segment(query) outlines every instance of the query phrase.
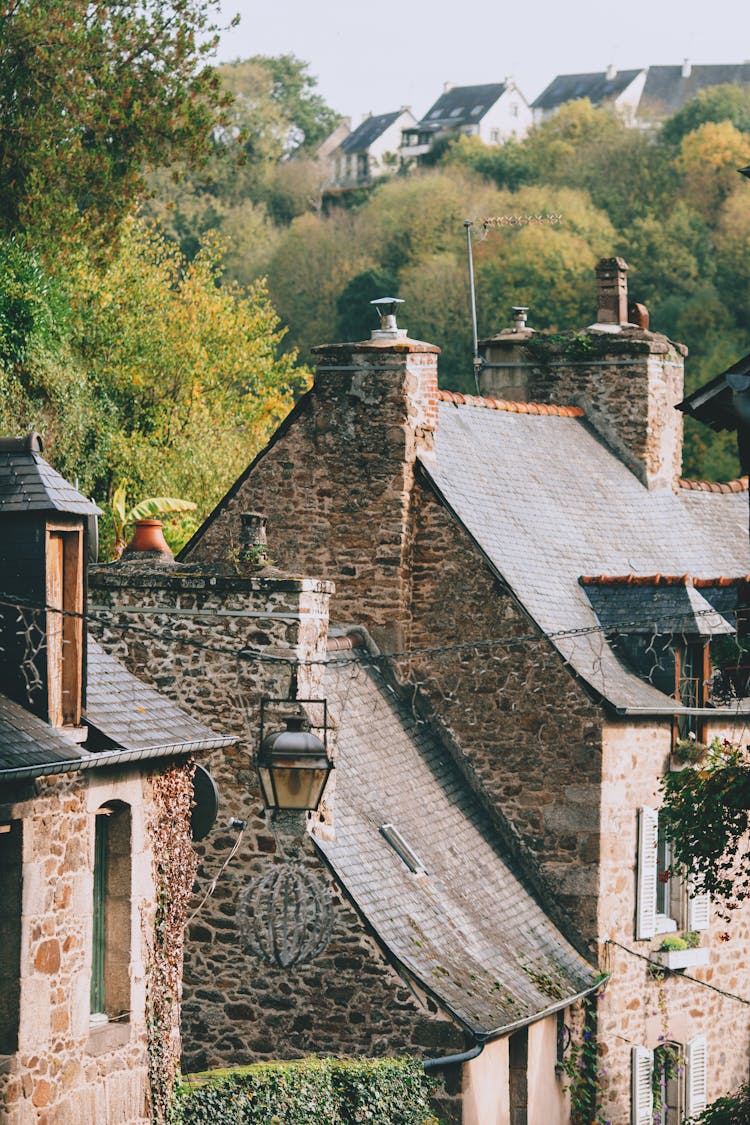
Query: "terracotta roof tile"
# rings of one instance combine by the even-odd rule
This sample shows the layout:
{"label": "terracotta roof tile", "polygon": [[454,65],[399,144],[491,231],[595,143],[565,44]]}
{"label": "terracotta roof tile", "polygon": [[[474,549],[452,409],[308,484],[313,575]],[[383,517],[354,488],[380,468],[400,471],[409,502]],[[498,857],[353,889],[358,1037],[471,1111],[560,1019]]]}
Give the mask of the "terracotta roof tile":
{"label": "terracotta roof tile", "polygon": [[446,390],[438,390],[438,400],[451,403],[457,406],[464,405],[521,414],[531,415],[579,418],[585,416],[583,409],[576,406],[559,406],[551,404],[528,402],[515,402],[484,396],[474,396]]}
{"label": "terracotta roof tile", "polygon": [[690,480],[682,478],[678,481],[679,488],[692,491],[700,491],[725,494],[742,492],[748,490],[748,477],[744,476],[724,483],[695,480]]}

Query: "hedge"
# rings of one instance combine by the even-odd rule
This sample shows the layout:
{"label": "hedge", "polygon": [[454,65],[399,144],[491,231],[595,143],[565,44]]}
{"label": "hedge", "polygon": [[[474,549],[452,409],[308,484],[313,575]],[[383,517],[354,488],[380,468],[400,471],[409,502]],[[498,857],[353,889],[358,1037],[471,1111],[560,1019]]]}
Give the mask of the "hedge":
{"label": "hedge", "polygon": [[171,1125],[354,1125],[370,1122],[374,1125],[438,1125],[428,1102],[430,1083],[419,1061],[414,1059],[322,1059],[311,1057],[304,1060],[256,1064],[227,1071],[208,1072],[180,1082],[176,1088]]}

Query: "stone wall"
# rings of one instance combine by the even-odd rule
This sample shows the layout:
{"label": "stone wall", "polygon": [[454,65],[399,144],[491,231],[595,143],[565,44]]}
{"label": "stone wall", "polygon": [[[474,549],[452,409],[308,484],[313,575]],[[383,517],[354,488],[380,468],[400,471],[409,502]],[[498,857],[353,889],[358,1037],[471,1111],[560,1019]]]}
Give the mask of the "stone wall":
{"label": "stone wall", "polygon": [[[195,901],[197,912],[189,925],[185,956],[182,1030],[184,1070],[319,1053],[373,1055],[392,1053],[442,1054],[464,1049],[465,1037],[458,1028],[390,964],[302,829],[295,840],[285,832],[275,831],[263,813],[251,758],[258,744],[258,707],[261,696],[287,696],[292,685],[289,664],[237,660],[236,652],[250,646],[266,656],[320,660],[325,652],[329,585],[308,579],[230,577],[195,565],[153,568],[121,564],[92,571],[90,582],[93,613],[116,607],[109,626],[98,629],[101,642],[135,672],[215,729],[238,736],[238,745],[200,759],[217,779],[220,796],[219,820],[209,836],[196,846],[200,859]],[[327,880],[335,916],[332,937],[325,951],[308,963],[283,970],[263,963],[242,947],[236,918],[240,899],[251,879],[286,861],[281,853],[297,852],[302,862]],[[219,872],[238,836],[226,826],[231,816],[247,822],[237,854],[219,878],[214,893],[201,903],[210,881]],[[319,665],[299,668],[296,689],[299,698],[319,696]],[[456,1116],[447,1101],[444,1112]]]}
{"label": "stone wall", "polygon": [[514,339],[510,332],[486,341],[485,352],[490,363],[481,376],[483,393],[496,396],[506,388],[509,368],[492,368],[492,363],[516,363],[515,372],[523,373],[523,396],[530,401],[582,406],[589,422],[613,451],[648,488],[671,487],[681,475],[683,415],[673,407],[683,398],[684,358],[688,349],[660,334],[625,324],[612,333],[595,329],[550,340],[540,336],[531,341]]}
{"label": "stone wall", "polygon": [[[416,490],[410,564],[411,585],[407,640],[410,649],[447,647],[400,663],[401,677],[422,686],[436,713],[462,748],[466,767],[513,826],[538,865],[548,889],[544,903],[570,933],[570,921],[588,945],[597,935],[597,896],[600,820],[601,714],[552,647],[489,568],[483,556],[425,483]],[[461,647],[463,641],[503,638],[500,643]]]}
{"label": "stone wall", "polygon": [[[18,1125],[145,1125],[148,1120],[148,1061],[145,1010],[148,919],[153,916],[153,892],[150,838],[154,817],[149,780],[131,767],[128,771],[107,770],[42,779],[7,791],[0,812],[2,822],[22,821],[23,911],[21,924],[20,1013],[17,1051],[0,1059],[0,1119]],[[130,1010],[128,1019],[94,1027],[90,1021],[94,830],[96,809],[114,799],[130,806],[133,850],[133,876],[130,892]]]}
{"label": "stone wall", "polygon": [[[708,964],[656,979],[645,958],[654,958],[664,934],[647,941],[635,939],[636,891],[639,807],[660,807],[660,780],[668,767],[671,741],[670,723],[643,720],[637,723],[608,721],[604,732],[600,936],[600,964],[612,976],[599,1000],[598,1013],[603,1072],[603,1116],[614,1125],[629,1123],[631,1056],[634,1045],[654,1049],[664,1040],[684,1045],[700,1034],[707,1037],[707,1082],[709,1102],[747,1082],[750,1029],[750,920],[747,907],[735,912],[728,922],[713,908],[709,929],[701,933],[701,946],[708,950]],[[730,737],[739,733],[716,729],[710,732]]]}

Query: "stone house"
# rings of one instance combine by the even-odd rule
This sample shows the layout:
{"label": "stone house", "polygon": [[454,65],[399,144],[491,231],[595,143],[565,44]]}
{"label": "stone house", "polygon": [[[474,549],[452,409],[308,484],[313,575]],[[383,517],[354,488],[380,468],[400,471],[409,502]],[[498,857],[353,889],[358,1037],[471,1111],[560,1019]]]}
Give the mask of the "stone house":
{"label": "stone house", "polygon": [[587,97],[594,106],[613,108],[629,123],[643,127],[655,124],[674,114],[701,91],[720,84],[732,84],[746,87],[750,82],[750,64],[693,65],[687,58],[681,65],[653,66],[620,71],[611,65],[606,71],[556,76],[532,103],[534,123],[538,124],[552,116],[564,103]]}
{"label": "stone house", "polygon": [[[179,1050],[175,1004],[160,991],[160,982],[177,994],[181,972],[181,929],[174,929],[163,943],[155,935],[159,895],[186,902],[192,873],[190,834],[191,754],[228,747],[232,739],[217,735],[136,679],[85,636],[82,616],[86,610],[88,557],[98,509],[45,463],[38,434],[0,441],[0,866],[4,906],[0,920],[0,1120],[15,1124],[95,1125],[159,1120],[159,1105]],[[163,861],[165,846],[185,864],[182,871]]]}
{"label": "stone house", "polygon": [[[681,400],[685,348],[628,321],[626,263],[611,258],[598,267],[596,322],[561,343],[517,327],[485,342],[481,398],[437,390],[437,349],[389,326],[365,342],[321,347],[315,384],[185,549],[181,560],[191,565],[218,557],[238,536],[243,511],[267,511],[272,554],[279,566],[332,581],[331,619],[363,626],[451,743],[458,771],[517,843],[519,860],[539,902],[609,981],[595,1008],[605,1118],[615,1123],[650,1121],[655,1103],[663,1121],[671,1123],[745,1080],[748,1069],[748,924],[743,910],[728,925],[672,873],[658,827],[659,786],[680,736],[740,738],[747,717],[744,701],[712,694],[711,654],[726,661],[740,581],[749,571],[745,482],[715,485],[681,479]],[[699,947],[681,959],[659,949],[666,933],[698,933]],[[350,814],[337,792],[333,828]],[[682,1062],[673,1076],[664,1044],[671,1044]],[[337,844],[319,844],[335,866]],[[505,1120],[498,1094],[495,1121]],[[666,977],[653,966],[667,960]]]}
{"label": "stone house", "polygon": [[379,115],[368,115],[358,127],[348,133],[327,157],[328,173],[327,191],[340,190],[367,185],[386,175],[394,173],[400,168],[399,149],[403,130],[415,124],[415,119],[409,108],[403,107],[399,110]]}
{"label": "stone house", "polygon": [[444,137],[475,136],[486,144],[499,144],[511,138],[521,139],[532,125],[532,112],[524,96],[512,78],[506,78],[504,82],[469,86],[457,86],[446,82],[443,92],[418,123],[404,129],[401,150],[402,161],[406,164],[418,162],[431,151],[437,141]]}

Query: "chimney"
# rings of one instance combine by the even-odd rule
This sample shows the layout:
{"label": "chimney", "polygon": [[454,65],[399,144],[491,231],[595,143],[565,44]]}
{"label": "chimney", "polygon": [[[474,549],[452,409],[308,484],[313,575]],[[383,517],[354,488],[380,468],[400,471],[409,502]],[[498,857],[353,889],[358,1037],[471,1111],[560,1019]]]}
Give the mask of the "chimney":
{"label": "chimney", "polygon": [[390,296],[372,302],[380,321],[367,340],[324,345],[314,348],[317,364],[315,382],[198,541],[179,556],[187,561],[210,562],[225,542],[239,542],[241,513],[251,510],[266,511],[275,565],[289,572],[319,577],[336,583],[330,614],[337,622],[357,621],[369,630],[379,648],[399,648],[408,619],[408,577],[413,515],[412,498],[418,457],[431,455],[438,418],[437,346],[410,338],[396,321],[401,302]]}
{"label": "chimney", "polygon": [[634,323],[628,321],[626,263],[620,258],[602,259],[596,267],[597,321],[581,331],[549,339],[540,334],[532,348],[533,331],[520,325],[520,314],[515,325],[479,345],[485,364],[481,375],[483,393],[502,398],[583,407],[588,421],[614,452],[648,489],[673,487],[681,474],[682,417],[674,407],[683,397],[684,346],[648,329],[648,313],[644,306],[632,303]]}
{"label": "chimney", "polygon": [[601,259],[596,268],[597,296],[597,324],[619,326],[628,323],[627,271],[628,267],[624,259],[617,257]]}
{"label": "chimney", "polygon": [[455,84],[449,81],[445,81],[443,88],[443,93],[448,93],[454,88]]}
{"label": "chimney", "polygon": [[691,75],[692,67],[691,62],[688,58],[684,58],[681,70],[681,77],[684,79],[689,78]]}
{"label": "chimney", "polygon": [[607,81],[612,81],[616,78],[617,74],[617,69],[614,64],[610,63],[607,68],[606,73],[606,77]]}
{"label": "chimney", "polygon": [[480,341],[479,348],[482,364],[480,379],[480,392],[490,397],[518,402],[529,401],[529,366],[526,345],[535,334],[534,330],[527,327],[528,306],[512,306],[512,325],[493,337]]}

